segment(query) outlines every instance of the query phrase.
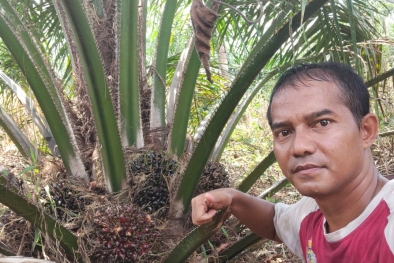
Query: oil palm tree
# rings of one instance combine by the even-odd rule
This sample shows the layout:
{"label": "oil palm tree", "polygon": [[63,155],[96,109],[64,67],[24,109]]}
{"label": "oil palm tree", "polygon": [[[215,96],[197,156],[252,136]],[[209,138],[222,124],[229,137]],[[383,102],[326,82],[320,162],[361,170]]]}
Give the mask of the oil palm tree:
{"label": "oil palm tree", "polygon": [[[3,169],[0,179],[0,202],[22,215],[36,227],[56,240],[69,261],[98,261],[117,260],[127,262],[163,260],[167,262],[183,262],[221,226],[225,211],[220,212],[211,223],[195,229],[179,241],[189,231],[186,223],[191,199],[195,193],[201,177],[210,161],[219,160],[234,127],[256,93],[265,86],[268,80],[298,61],[312,61],[335,60],[349,63],[368,79],[381,74],[382,59],[379,55],[379,48],[369,41],[379,38],[379,12],[370,2],[322,0],[302,1],[258,1],[251,3],[232,1],[224,3],[214,1],[209,10],[201,1],[173,0],[162,1],[96,0],[90,1],[72,0],[24,1],[0,0],[0,37],[18,65],[42,112],[49,131],[55,141],[68,178],[90,181],[90,187],[103,186],[111,197],[104,203],[112,209],[96,208],[79,216],[92,221],[85,226],[98,229],[78,238],[73,230],[58,223],[37,203],[20,196],[17,189],[18,181]],[[194,32],[184,12],[193,3],[196,8],[219,14],[211,43],[212,51],[202,53],[195,50],[193,39],[202,32]],[[224,90],[224,82],[229,82],[228,91],[218,98],[207,111],[192,139],[188,135],[193,98],[199,87],[213,87]],[[271,152],[236,188],[246,192],[257,179],[276,159]],[[240,253],[245,247],[257,242],[260,238],[252,234],[219,255],[223,262]],[[215,68],[215,57],[222,46],[226,49],[228,60],[232,63],[226,78],[220,76],[220,69]],[[211,55],[213,85],[203,78],[205,72],[200,72],[202,55]],[[154,195],[164,187],[164,204],[149,215],[155,203],[144,203],[145,196]],[[28,144],[21,134],[13,132],[8,128],[18,129],[14,123],[2,121],[1,125],[5,127],[21,147]],[[145,232],[124,230],[123,226],[142,219]],[[89,255],[83,248],[87,237],[94,241]],[[125,237],[120,241],[102,241],[111,234]],[[203,12],[192,22],[206,24],[206,18]],[[285,184],[284,179],[269,191],[275,191]],[[194,146],[190,152],[184,144],[192,142]],[[152,224],[167,226],[162,232]],[[48,201],[50,191],[41,190]],[[0,253],[13,253],[0,246]],[[136,173],[141,174],[141,167],[149,167],[137,178]],[[162,180],[153,190],[146,189]],[[164,249],[162,243],[175,243]],[[125,216],[120,210],[129,211]]]}

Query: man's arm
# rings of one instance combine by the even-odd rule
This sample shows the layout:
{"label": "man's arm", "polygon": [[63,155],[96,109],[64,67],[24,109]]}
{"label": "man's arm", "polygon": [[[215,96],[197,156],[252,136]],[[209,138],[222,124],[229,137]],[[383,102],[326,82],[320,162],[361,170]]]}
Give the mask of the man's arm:
{"label": "man's arm", "polygon": [[276,233],[273,220],[274,219],[275,211],[274,204],[230,188],[224,188],[222,189],[218,189],[198,196],[192,199],[192,217],[194,225],[200,225],[211,221],[217,210],[229,207],[232,214],[255,233],[262,237],[281,242]]}

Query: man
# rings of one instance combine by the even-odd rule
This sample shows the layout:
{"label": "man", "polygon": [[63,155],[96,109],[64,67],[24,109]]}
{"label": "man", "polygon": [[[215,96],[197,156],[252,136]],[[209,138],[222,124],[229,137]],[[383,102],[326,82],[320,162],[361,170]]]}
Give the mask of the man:
{"label": "man", "polygon": [[260,236],[285,243],[291,251],[307,262],[355,262],[394,262],[394,181],[389,181],[377,172],[370,149],[378,131],[378,121],[376,116],[369,112],[369,93],[361,78],[348,66],[336,63],[322,63],[320,64],[300,65],[289,70],[282,75],[272,92],[267,114],[274,140],[274,152],[279,165],[285,176],[304,197],[294,205],[274,204],[248,195],[232,189],[218,189],[196,197],[192,201],[192,216],[194,224],[199,225],[209,222],[218,209],[228,208],[234,216]]}

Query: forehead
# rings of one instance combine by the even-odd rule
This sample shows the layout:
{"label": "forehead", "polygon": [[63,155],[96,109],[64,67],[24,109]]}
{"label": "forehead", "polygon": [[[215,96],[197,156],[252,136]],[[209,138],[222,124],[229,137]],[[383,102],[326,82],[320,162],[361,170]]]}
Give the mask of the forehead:
{"label": "forehead", "polygon": [[312,112],[316,112],[324,109],[328,109],[339,114],[347,108],[344,104],[341,98],[341,91],[334,82],[313,80],[309,79],[309,80],[298,81],[291,85],[286,85],[279,91],[275,95],[272,101],[271,110],[272,121],[275,122],[279,117],[281,120],[290,116],[310,114]]}

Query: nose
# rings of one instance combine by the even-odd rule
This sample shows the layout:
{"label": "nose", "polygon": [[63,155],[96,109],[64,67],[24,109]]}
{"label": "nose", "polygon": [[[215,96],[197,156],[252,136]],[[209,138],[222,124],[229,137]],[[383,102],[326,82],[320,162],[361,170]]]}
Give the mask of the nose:
{"label": "nose", "polygon": [[300,131],[296,131],[293,137],[292,146],[292,153],[294,157],[301,157],[312,154],[314,153],[316,149],[315,144],[313,140],[306,131],[302,131],[298,130]]}

